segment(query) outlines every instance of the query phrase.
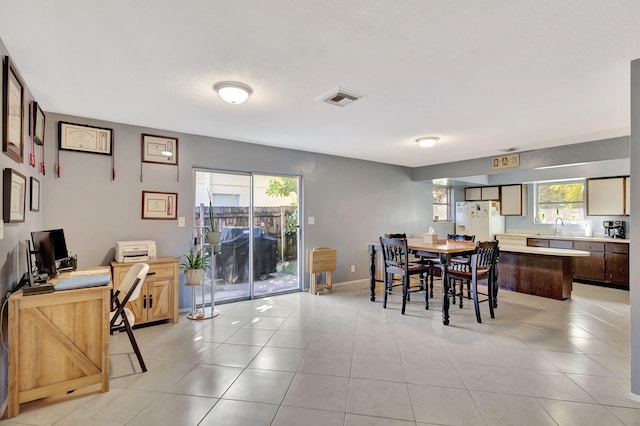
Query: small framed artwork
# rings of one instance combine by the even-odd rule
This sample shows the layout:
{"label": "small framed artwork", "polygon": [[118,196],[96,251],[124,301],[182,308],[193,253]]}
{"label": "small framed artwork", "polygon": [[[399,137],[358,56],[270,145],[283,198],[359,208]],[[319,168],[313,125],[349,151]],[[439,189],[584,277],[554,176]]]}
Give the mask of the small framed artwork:
{"label": "small framed artwork", "polygon": [[174,138],[147,134],[142,134],[142,162],[174,165],[178,165],[178,138]]}
{"label": "small framed artwork", "polygon": [[5,168],[3,174],[3,219],[5,223],[17,223],[25,221],[25,209],[26,187],[26,177],[18,172],[10,168]]}
{"label": "small framed artwork", "polygon": [[34,142],[39,145],[44,145],[44,139],[45,116],[40,106],[37,102],[33,101],[32,103],[31,114],[32,114],[31,121],[33,124],[33,136]]}
{"label": "small framed artwork", "polygon": [[19,163],[23,162],[24,143],[23,139],[24,113],[24,85],[20,76],[9,56],[5,56],[4,69],[4,85],[3,90],[4,94],[3,105],[3,151],[9,156]]}
{"label": "small framed artwork", "polygon": [[107,155],[112,156],[113,134],[113,129],[64,122],[60,121],[58,130],[59,135],[59,149],[64,150],[78,151]]}
{"label": "small framed artwork", "polygon": [[177,220],[177,209],[178,193],[142,191],[142,219],[173,220]]}
{"label": "small framed artwork", "polygon": [[39,180],[33,177],[30,177],[30,210],[35,212],[39,212],[40,194],[40,184]]}

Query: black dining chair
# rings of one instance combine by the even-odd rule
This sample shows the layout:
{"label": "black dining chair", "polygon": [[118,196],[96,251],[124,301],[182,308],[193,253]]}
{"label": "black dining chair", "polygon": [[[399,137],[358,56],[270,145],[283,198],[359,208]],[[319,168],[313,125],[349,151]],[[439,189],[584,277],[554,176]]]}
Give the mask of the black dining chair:
{"label": "black dining chair", "polygon": [[[407,240],[405,234],[386,234],[392,237],[380,237],[380,242],[382,250],[384,266],[384,291],[383,308],[386,308],[389,294],[402,295],[402,308],[401,313],[405,315],[406,304],[410,297],[410,293],[420,291],[425,291],[425,309],[429,308],[429,298],[426,281],[428,275],[432,268],[428,265],[412,262],[410,260],[410,255]],[[413,287],[411,284],[411,276],[419,274],[419,283]],[[398,294],[397,287],[401,287],[402,292]]]}
{"label": "black dining chair", "polygon": [[[447,241],[458,241],[475,242],[475,235],[455,234],[447,234]],[[452,262],[459,263],[469,263],[470,259],[470,256],[457,256],[451,259]],[[455,305],[456,301],[456,294],[455,281],[451,281],[450,287],[452,290],[452,301]],[[470,281],[466,281],[467,287],[467,298],[471,299]],[[460,291],[459,295],[462,297],[464,282],[463,280],[459,280]],[[462,304],[462,300],[460,303]]]}
{"label": "black dining chair", "polygon": [[[495,318],[494,310],[495,306],[495,298],[497,294],[497,276],[498,240],[491,241],[477,242],[474,254],[472,254],[468,263],[458,262],[453,262],[448,266],[447,277],[451,279],[469,280],[471,283],[471,293],[474,304],[477,322],[481,323],[481,316],[479,307],[479,303],[487,301],[489,305],[489,309],[491,318]],[[487,280],[487,293],[478,291],[478,280]],[[460,308],[463,308],[462,299],[462,289],[460,293]],[[480,300],[480,296],[487,297]]]}

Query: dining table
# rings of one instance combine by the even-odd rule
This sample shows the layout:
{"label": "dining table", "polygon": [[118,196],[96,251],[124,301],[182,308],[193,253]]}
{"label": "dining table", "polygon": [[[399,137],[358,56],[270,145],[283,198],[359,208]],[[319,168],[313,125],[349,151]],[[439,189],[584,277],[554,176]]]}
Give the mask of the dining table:
{"label": "dining table", "polygon": [[[439,260],[442,280],[442,320],[444,325],[449,325],[449,285],[447,277],[447,267],[451,262],[451,258],[457,256],[461,256],[473,254],[476,250],[476,246],[474,242],[443,240],[434,243],[430,242],[425,242],[423,238],[407,238],[408,251],[417,257],[426,258],[435,258]],[[375,290],[376,282],[383,282],[383,280],[376,279],[376,253],[381,250],[381,246],[380,241],[368,243],[368,252],[370,256],[370,300],[375,302]]]}

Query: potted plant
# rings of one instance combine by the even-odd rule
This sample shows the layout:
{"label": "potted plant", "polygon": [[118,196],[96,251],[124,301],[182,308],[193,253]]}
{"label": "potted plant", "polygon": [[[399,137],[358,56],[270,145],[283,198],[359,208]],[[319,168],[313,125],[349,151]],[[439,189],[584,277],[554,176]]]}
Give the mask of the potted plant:
{"label": "potted plant", "polygon": [[209,206],[208,213],[209,217],[210,225],[204,229],[208,243],[212,245],[220,244],[220,232],[216,231],[214,219],[215,219],[213,211],[213,205],[210,192],[209,195]]}
{"label": "potted plant", "polygon": [[188,253],[182,256],[182,260],[179,267],[184,272],[187,279],[187,285],[193,286],[194,285],[201,285],[205,270],[210,268],[208,259],[209,255],[204,249],[196,250],[192,247],[188,250]]}

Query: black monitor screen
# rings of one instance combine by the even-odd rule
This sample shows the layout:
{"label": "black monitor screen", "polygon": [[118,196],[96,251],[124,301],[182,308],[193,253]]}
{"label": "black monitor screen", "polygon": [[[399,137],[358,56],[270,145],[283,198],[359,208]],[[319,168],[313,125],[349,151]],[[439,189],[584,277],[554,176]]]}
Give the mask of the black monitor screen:
{"label": "black monitor screen", "polygon": [[[53,230],[31,232],[31,234],[35,251],[41,251],[40,246],[43,241],[48,242],[50,237],[50,239],[55,260],[60,260],[68,257],[68,253],[63,229],[57,229]],[[46,247],[47,251],[50,248]]]}

